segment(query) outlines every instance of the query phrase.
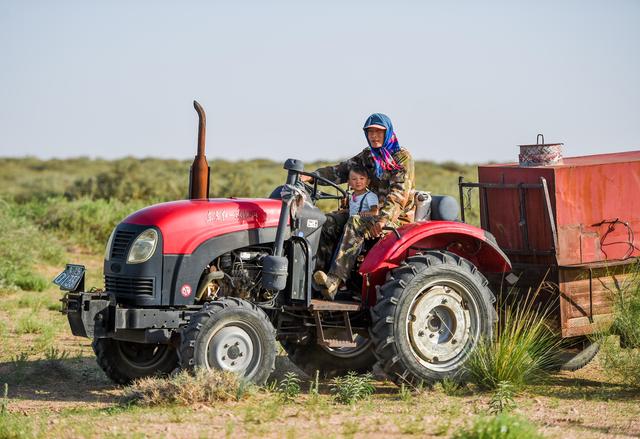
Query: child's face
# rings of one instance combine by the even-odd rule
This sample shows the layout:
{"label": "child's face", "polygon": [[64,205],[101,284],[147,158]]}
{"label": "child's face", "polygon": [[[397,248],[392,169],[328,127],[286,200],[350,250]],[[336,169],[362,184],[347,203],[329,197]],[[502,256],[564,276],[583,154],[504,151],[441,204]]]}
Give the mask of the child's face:
{"label": "child's face", "polygon": [[364,190],[368,186],[369,180],[367,176],[351,171],[349,174],[349,186],[354,190],[359,191]]}

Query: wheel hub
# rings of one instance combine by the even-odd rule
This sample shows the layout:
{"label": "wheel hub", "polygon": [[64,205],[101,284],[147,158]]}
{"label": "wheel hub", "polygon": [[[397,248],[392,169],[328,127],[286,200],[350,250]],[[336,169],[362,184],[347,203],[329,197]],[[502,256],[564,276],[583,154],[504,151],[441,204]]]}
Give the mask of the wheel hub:
{"label": "wheel hub", "polygon": [[469,312],[460,294],[449,286],[438,285],[427,289],[414,300],[409,311],[408,326],[408,336],[413,351],[420,361],[434,364],[447,362],[460,354],[469,339],[471,326]]}
{"label": "wheel hub", "polygon": [[209,367],[221,369],[238,373],[244,371],[250,364],[255,353],[254,344],[249,334],[242,328],[238,326],[228,326],[221,329],[213,336],[209,342],[208,357]]}

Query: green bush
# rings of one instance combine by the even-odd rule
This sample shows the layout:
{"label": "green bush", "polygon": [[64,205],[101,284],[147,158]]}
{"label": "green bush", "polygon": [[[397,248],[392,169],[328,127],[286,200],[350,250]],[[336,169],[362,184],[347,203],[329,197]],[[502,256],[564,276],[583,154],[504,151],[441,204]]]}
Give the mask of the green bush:
{"label": "green bush", "polygon": [[35,272],[35,264],[43,262],[60,263],[64,252],[62,247],[56,239],[43,232],[28,220],[20,216],[10,204],[0,200],[0,289],[10,289],[19,288],[25,290],[42,291],[49,285],[49,281]]}
{"label": "green bush", "polygon": [[[600,341],[600,361],[605,371],[612,379],[629,385],[640,386],[640,268],[636,266],[631,274],[617,289],[614,293],[613,302],[613,321],[608,333],[603,334]],[[615,337],[607,337],[610,333]]]}
{"label": "green bush", "polygon": [[540,379],[557,362],[557,354],[561,338],[549,327],[548,322],[552,309],[552,305],[540,306],[535,305],[539,290],[527,296],[512,301],[501,310],[495,331],[496,337],[492,340],[482,340],[471,354],[466,366],[471,381],[485,389],[497,389],[501,383],[509,383],[517,388],[522,385]]}
{"label": "green bush", "polygon": [[478,417],[472,425],[455,433],[452,437],[456,439],[535,439],[543,437],[531,423],[519,417],[503,413],[493,417]]}

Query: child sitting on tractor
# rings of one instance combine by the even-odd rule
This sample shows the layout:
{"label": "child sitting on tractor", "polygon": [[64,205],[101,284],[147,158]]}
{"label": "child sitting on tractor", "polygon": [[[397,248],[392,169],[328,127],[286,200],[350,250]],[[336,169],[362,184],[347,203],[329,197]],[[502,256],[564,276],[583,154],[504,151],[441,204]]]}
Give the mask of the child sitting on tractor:
{"label": "child sitting on tractor", "polygon": [[350,169],[348,183],[352,192],[349,197],[349,216],[357,215],[364,216],[374,216],[378,214],[378,199],[377,195],[369,190],[368,187],[370,181],[366,171],[363,167],[356,165]]}

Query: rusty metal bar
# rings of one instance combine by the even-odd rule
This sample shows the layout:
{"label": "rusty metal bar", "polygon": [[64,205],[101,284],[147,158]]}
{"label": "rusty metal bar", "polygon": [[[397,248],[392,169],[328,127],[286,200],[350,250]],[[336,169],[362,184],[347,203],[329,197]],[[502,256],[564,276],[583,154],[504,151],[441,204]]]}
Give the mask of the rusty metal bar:
{"label": "rusty metal bar", "polygon": [[522,184],[518,185],[519,205],[519,211],[520,215],[519,226],[521,231],[524,247],[527,251],[531,251],[530,250],[528,231],[528,227],[526,215],[526,199],[525,190]]}
{"label": "rusty metal bar", "polygon": [[465,220],[465,214],[464,195],[463,190],[464,178],[463,176],[459,176],[459,182],[458,180],[459,190],[459,194],[461,210],[461,220],[464,224]]}
{"label": "rusty metal bar", "polygon": [[481,223],[481,227],[488,232],[490,232],[490,228],[489,224],[490,224],[489,218],[488,203],[487,188],[479,188],[482,195],[482,208]]}
{"label": "rusty metal bar", "polygon": [[542,187],[548,214],[548,217],[552,233],[553,245],[553,250],[557,255],[558,247],[558,238],[554,215],[553,214],[548,187],[545,177],[540,177]]}

